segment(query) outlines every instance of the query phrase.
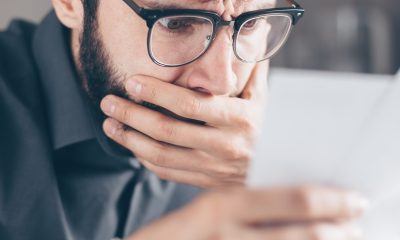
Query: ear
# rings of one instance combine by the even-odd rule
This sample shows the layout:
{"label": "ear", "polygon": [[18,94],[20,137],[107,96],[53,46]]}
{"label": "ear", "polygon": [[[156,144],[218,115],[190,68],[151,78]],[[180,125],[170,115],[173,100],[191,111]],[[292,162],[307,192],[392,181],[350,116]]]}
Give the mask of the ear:
{"label": "ear", "polygon": [[52,0],[52,3],[58,18],[65,26],[71,29],[80,30],[81,30],[83,24],[84,12],[82,0]]}

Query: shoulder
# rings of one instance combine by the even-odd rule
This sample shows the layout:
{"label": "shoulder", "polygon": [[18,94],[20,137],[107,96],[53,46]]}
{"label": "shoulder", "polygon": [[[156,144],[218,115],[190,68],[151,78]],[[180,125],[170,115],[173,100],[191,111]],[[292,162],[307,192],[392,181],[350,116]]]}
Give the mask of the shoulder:
{"label": "shoulder", "polygon": [[[20,20],[12,21],[8,28],[4,31],[0,31],[0,99],[6,103],[11,100],[16,101],[20,101],[25,107],[35,107],[40,90],[37,72],[33,58],[32,49],[32,38],[36,27],[34,24]],[[15,99],[10,99],[11,95]],[[8,97],[9,99],[3,99]]]}
{"label": "shoulder", "polygon": [[40,86],[37,72],[33,58],[31,45],[33,36],[36,26],[31,23],[19,20],[20,21],[13,21],[5,31],[0,31],[0,110],[1,114],[0,123],[0,128],[3,130],[13,124],[23,124],[28,121],[33,121],[35,122],[43,120],[42,115],[42,110],[43,106],[40,92]]}
{"label": "shoulder", "polygon": [[13,21],[5,31],[0,32],[0,76],[3,82],[6,81],[10,88],[12,88],[18,92],[26,88],[25,86],[31,85],[36,80],[37,76],[35,69],[35,66],[32,55],[32,37],[36,26],[31,23],[19,20],[20,21]]}
{"label": "shoulder", "polygon": [[[20,20],[16,20],[11,22],[7,29],[3,31],[0,31],[0,74],[4,75],[8,75],[11,77],[15,76],[20,75],[26,72],[28,66],[30,65],[32,57],[31,45],[33,34],[36,28],[34,24]],[[23,67],[18,69],[18,66]]]}

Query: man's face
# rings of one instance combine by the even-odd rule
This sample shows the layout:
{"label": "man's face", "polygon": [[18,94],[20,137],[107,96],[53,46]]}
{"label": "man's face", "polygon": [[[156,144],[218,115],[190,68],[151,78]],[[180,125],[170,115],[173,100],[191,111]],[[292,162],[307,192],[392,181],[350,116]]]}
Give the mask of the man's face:
{"label": "man's face", "polygon": [[[147,47],[147,38],[148,28],[145,21],[141,18],[121,0],[99,1],[99,4],[95,26],[85,26],[81,38],[80,59],[90,95],[94,98],[96,103],[100,102],[101,98],[110,93],[128,97],[123,87],[127,78],[136,75],[146,75],[190,89],[212,95],[239,96],[247,83],[256,64],[244,63],[237,59],[232,49],[232,38],[233,30],[227,26],[220,30],[212,45],[202,57],[194,62],[185,66],[169,68],[156,65],[149,57]],[[158,5],[174,6],[174,8],[201,9],[217,12],[226,20],[231,20],[244,12],[273,6],[274,0],[232,0],[220,1],[190,0],[186,1],[172,0],[155,1],[151,0],[134,0],[139,5],[146,8],[163,7]]]}

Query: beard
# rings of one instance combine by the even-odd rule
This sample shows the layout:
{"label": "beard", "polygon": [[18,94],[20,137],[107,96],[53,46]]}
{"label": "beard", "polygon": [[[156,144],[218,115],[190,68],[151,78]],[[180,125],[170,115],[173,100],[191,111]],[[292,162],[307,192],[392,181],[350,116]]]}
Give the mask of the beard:
{"label": "beard", "polygon": [[85,23],[83,31],[80,37],[79,59],[81,84],[85,89],[90,101],[93,111],[100,120],[103,120],[107,117],[101,111],[100,106],[101,100],[107,95],[112,94],[124,98],[129,98],[122,84],[124,81],[123,75],[119,74],[111,62],[108,54],[101,40],[100,35],[98,32],[98,26],[97,21],[94,19]]}
{"label": "beard", "polygon": [[[101,110],[100,105],[102,99],[108,95],[115,95],[125,99],[129,99],[129,95],[126,91],[123,84],[126,82],[126,76],[118,72],[118,70],[114,66],[108,53],[102,41],[98,32],[98,26],[96,20],[92,20],[84,25],[84,29],[80,37],[79,61],[80,61],[79,75],[82,80],[81,85],[84,86],[86,92],[90,100],[91,107],[96,116],[99,121],[105,120],[106,116]],[[146,102],[140,102],[141,105],[157,111],[163,112],[162,108],[156,105]]]}
{"label": "beard", "polygon": [[[107,116],[101,111],[100,104],[103,98],[110,94],[118,96],[125,99],[129,99],[129,95],[124,88],[124,84],[127,78],[126,75],[120,73],[114,66],[98,32],[98,25],[95,19],[86,23],[85,23],[83,31],[80,37],[80,46],[79,55],[80,67],[79,72],[82,83],[90,100],[92,110],[97,120],[101,122],[105,120]],[[143,101],[139,104],[145,107],[156,111],[178,120],[194,124],[205,125],[206,123],[198,120],[190,119],[179,116],[166,109],[148,102]],[[123,125],[124,130],[129,128],[125,125]]]}

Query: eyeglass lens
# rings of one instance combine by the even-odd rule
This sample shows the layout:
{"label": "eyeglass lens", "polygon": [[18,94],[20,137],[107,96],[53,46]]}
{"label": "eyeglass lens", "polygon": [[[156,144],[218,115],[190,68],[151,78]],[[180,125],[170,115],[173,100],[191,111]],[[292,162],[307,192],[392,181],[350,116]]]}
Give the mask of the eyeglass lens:
{"label": "eyeglass lens", "polygon": [[271,15],[259,16],[255,18],[247,20],[241,27],[237,35],[235,48],[237,56],[245,62],[258,62],[269,58],[279,50],[285,42],[287,38],[292,25],[292,19],[288,15]]}
{"label": "eyeglass lens", "polygon": [[[149,45],[150,53],[155,60],[163,65],[176,66],[188,63],[196,59],[204,53],[211,44],[214,30],[212,21],[204,17],[186,15],[188,16],[172,16],[161,18],[153,25],[150,34]],[[282,14],[274,14],[270,15],[259,16],[249,19],[243,23],[236,36],[234,48],[238,57],[243,61],[248,62],[257,62],[271,57],[283,45],[286,40],[292,24],[292,20],[290,16]]]}

